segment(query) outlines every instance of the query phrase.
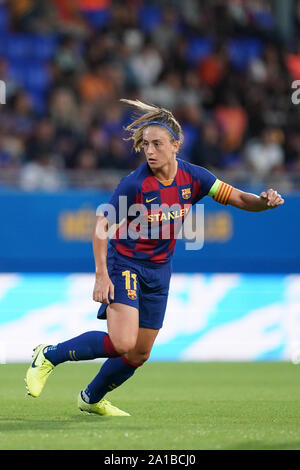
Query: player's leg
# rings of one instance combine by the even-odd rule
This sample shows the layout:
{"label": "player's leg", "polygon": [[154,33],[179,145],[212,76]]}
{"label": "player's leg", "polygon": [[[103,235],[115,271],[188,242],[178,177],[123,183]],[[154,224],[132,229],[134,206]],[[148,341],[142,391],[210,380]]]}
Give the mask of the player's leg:
{"label": "player's leg", "polygon": [[[149,358],[154,342],[163,323],[167,303],[171,273],[170,266],[163,266],[161,269],[156,269],[143,267],[139,269],[139,298],[138,335],[135,329],[132,339],[135,338],[130,349],[128,342],[123,349],[124,353],[120,358],[111,358],[106,361],[102,367],[99,373],[85,391],[87,399],[94,403],[98,400],[102,400],[106,393],[114,389],[122,384],[131,377],[140,366]],[[108,323],[110,335],[113,340],[115,345],[121,350],[122,346],[119,341],[121,337],[118,326],[123,320],[114,312],[108,314]],[[127,338],[130,332],[127,324]],[[125,328],[124,320],[122,324]],[[118,334],[116,339],[115,332]]]}
{"label": "player's leg", "polygon": [[[138,332],[134,345],[128,350],[128,342],[125,346],[121,344],[125,337],[120,330],[120,324],[124,327],[129,318],[123,320],[117,312],[112,312],[109,308],[107,317],[108,321],[109,332],[114,343],[119,349],[125,351],[121,357],[108,359],[104,364],[95,378],[79,396],[78,403],[79,408],[88,411],[89,406],[95,407],[95,410],[89,410],[100,414],[105,414],[97,410],[106,402],[103,397],[109,392],[122,384],[131,377],[135,372],[149,357],[153,344],[162,325],[166,308],[170,277],[170,266],[159,269],[140,268],[138,282],[139,303]],[[127,325],[127,339],[131,332]]]}
{"label": "player's leg", "polygon": [[35,348],[32,362],[26,373],[25,383],[29,395],[36,397],[40,395],[45,384],[50,375],[53,371],[55,366],[64,362],[69,361],[89,360],[102,357],[118,357],[120,354],[114,347],[109,336],[106,332],[98,331],[89,331],[63,342],[53,345],[41,344]]}
{"label": "player's leg", "polygon": [[107,333],[100,331],[89,331],[67,341],[53,345],[42,344],[36,347],[34,351],[32,362],[26,373],[25,383],[29,395],[36,397],[40,395],[45,384],[50,375],[53,371],[55,366],[64,362],[69,361],[89,360],[101,357],[117,357],[119,354],[114,347]]}
{"label": "player's leg", "polygon": [[[106,310],[111,312],[109,316],[111,317],[108,333],[101,331],[90,331],[55,345],[48,345],[44,344],[40,345],[35,349],[31,366],[28,368],[25,381],[27,386],[28,393],[35,397],[39,396],[49,376],[57,365],[67,361],[72,361],[89,360],[97,358],[118,357],[132,348],[136,341],[138,328],[138,282],[136,281],[130,292],[129,297],[123,272],[127,272],[128,266],[110,262],[109,265],[109,273],[115,287],[115,301],[108,306],[102,303],[98,313],[99,319],[103,313],[106,317]],[[113,334],[113,342],[110,335]]]}
{"label": "player's leg", "polygon": [[136,341],[138,324],[137,318],[138,314],[136,308],[116,302],[106,307],[108,314],[108,333],[101,331],[90,331],[53,346],[47,346],[44,350],[45,357],[55,366],[64,362],[69,361],[91,360],[96,358],[117,357],[132,348]]}
{"label": "player's leg", "polygon": [[107,327],[109,336],[113,344],[115,349],[118,353],[118,355],[122,355],[132,349],[135,345],[137,340],[139,329],[139,313],[138,308],[119,302],[115,302],[106,307],[107,315]]}
{"label": "player's leg", "polygon": [[86,388],[82,393],[83,398],[89,403],[96,403],[110,390],[120,385],[132,375],[138,365],[133,366],[129,364],[124,355],[130,350],[134,348],[137,342],[139,331],[139,313],[137,309],[124,304],[114,303],[107,308],[107,320],[108,330],[117,350],[120,352],[120,357],[111,358],[107,359],[94,379]]}
{"label": "player's leg", "polygon": [[117,344],[117,348],[114,347],[109,334],[99,331],[90,331],[53,346],[44,344],[40,345],[35,349],[31,366],[28,368],[25,380],[28,394],[34,397],[39,396],[48,378],[53,371],[55,366],[64,362],[69,361],[89,360],[104,357],[117,357],[132,348],[136,341],[138,328],[138,311],[136,308],[118,303],[115,303],[108,307],[114,320],[109,330],[113,335],[114,340]]}
{"label": "player's leg", "polygon": [[91,360],[96,358],[117,357],[131,349],[135,342],[137,337],[138,321],[138,282],[136,281],[135,295],[133,299],[129,297],[123,272],[127,270],[127,266],[119,265],[115,265],[109,262],[109,273],[115,288],[115,297],[114,302],[108,304],[102,304],[98,313],[98,318],[103,318],[103,314],[108,320],[108,333],[101,331],[90,331],[53,346],[51,345],[44,349],[45,358],[55,366],[67,361]]}
{"label": "player's leg", "polygon": [[[128,326],[128,318],[121,318],[118,311],[108,311],[108,323],[110,335],[116,347],[119,351],[123,350],[124,354],[120,357],[116,358],[111,358],[106,361],[95,378],[79,396],[78,405],[81,410],[93,412],[100,414],[113,414],[109,411],[105,413],[105,408],[107,401],[103,398],[108,392],[118,387],[131,377],[140,366],[149,358],[154,342],[163,323],[167,302],[170,278],[170,265],[158,270],[143,268],[139,270],[139,304],[138,333],[136,338],[136,330],[132,331]],[[124,336],[120,330],[120,325],[126,329],[127,334]],[[130,343],[135,337],[134,346],[128,350]],[[125,414],[117,409],[117,415]],[[122,344],[125,338],[125,345]]]}
{"label": "player's leg", "polygon": [[139,313],[137,309],[127,305],[119,303],[114,303],[107,307],[107,321],[109,334],[117,351],[120,353],[120,357],[116,357],[107,359],[101,368],[99,372],[85,389],[81,391],[78,397],[78,406],[80,410],[103,415],[128,416],[128,414],[111,405],[107,400],[103,400],[104,395],[108,392],[119,386],[134,374],[138,364],[131,364],[125,357],[125,353],[134,348],[137,342],[139,330]]}
{"label": "player's leg", "polygon": [[81,410],[98,414],[103,415],[128,416],[128,414],[112,406],[104,397],[107,393],[118,387],[131,377],[139,367],[143,365],[150,355],[152,347],[159,330],[144,328],[139,328],[135,346],[128,352],[123,355],[119,358],[113,358],[106,360],[99,372],[86,389],[81,392],[78,398],[78,405]]}
{"label": "player's leg", "polygon": [[140,366],[149,359],[152,348],[159,331],[159,329],[153,329],[140,327],[139,330],[137,341],[133,349],[124,355],[127,361],[138,366]]}

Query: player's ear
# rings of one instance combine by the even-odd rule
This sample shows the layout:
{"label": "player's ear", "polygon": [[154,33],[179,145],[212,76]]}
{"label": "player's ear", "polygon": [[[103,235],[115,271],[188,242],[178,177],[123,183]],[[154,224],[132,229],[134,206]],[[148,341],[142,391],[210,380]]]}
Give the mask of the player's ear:
{"label": "player's ear", "polygon": [[174,140],[173,143],[174,148],[175,150],[176,155],[179,150],[179,145],[180,145],[178,140]]}

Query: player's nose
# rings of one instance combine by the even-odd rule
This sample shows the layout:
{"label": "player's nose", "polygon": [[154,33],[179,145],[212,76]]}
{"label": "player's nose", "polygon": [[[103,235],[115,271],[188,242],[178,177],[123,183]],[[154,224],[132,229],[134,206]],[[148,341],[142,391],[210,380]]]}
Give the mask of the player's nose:
{"label": "player's nose", "polygon": [[149,156],[154,154],[154,145],[150,143],[147,148],[146,154],[149,155]]}

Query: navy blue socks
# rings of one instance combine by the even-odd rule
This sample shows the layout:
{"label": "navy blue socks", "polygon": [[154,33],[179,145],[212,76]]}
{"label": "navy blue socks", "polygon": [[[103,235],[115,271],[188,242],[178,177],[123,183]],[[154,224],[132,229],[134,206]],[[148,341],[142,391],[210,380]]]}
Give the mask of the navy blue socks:
{"label": "navy blue socks", "polygon": [[45,357],[55,366],[61,363],[68,361],[91,360],[97,358],[108,358],[102,366],[99,372],[86,389],[81,392],[83,399],[89,403],[96,403],[102,399],[106,393],[119,386],[133,375],[136,370],[141,364],[133,364],[116,351],[107,333],[98,331],[89,331],[67,341],[53,345],[47,346],[44,350]]}
{"label": "navy blue socks", "polygon": [[121,357],[107,359],[94,379],[81,393],[83,400],[89,403],[96,403],[102,399],[107,392],[111,391],[119,386],[132,376],[139,366],[130,362],[123,356]]}
{"label": "navy blue socks", "polygon": [[44,351],[45,357],[55,366],[61,363],[68,361],[90,360],[95,358],[116,357],[120,356],[115,349],[107,333],[98,331],[89,331],[64,342],[49,346]]}

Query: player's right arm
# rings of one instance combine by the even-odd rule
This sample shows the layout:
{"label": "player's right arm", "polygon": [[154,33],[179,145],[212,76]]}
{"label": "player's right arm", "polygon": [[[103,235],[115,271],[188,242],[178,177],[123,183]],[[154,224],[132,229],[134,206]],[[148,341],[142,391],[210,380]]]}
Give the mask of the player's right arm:
{"label": "player's right arm", "polygon": [[[109,304],[109,297],[112,301],[114,297],[114,286],[109,276],[107,266],[107,248],[108,238],[112,238],[118,228],[126,220],[124,219],[120,220],[120,209],[119,205],[120,201],[120,196],[126,196],[127,206],[127,211],[130,204],[134,204],[136,191],[136,180],[130,175],[121,180],[114,192],[109,202],[106,207],[102,207],[101,211],[97,217],[93,233],[93,249],[95,264],[95,275],[96,273],[95,284],[93,294],[93,298],[96,302],[107,303]],[[115,210],[110,213],[109,206]]]}
{"label": "player's right arm", "polygon": [[103,214],[97,217],[93,233],[93,249],[95,265],[95,281],[93,293],[93,301],[104,303],[110,304],[109,296],[111,300],[114,298],[114,286],[108,274],[107,265],[107,244],[109,223],[107,219]]}

